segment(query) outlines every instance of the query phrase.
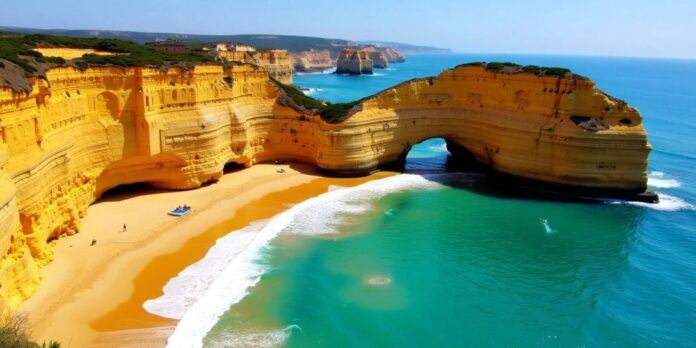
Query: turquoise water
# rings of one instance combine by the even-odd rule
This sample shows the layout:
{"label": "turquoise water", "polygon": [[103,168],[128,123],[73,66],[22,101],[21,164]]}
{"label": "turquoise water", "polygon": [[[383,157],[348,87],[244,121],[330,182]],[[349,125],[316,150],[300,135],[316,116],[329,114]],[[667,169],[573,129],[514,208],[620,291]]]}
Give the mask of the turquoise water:
{"label": "turquoise water", "polygon": [[[355,100],[407,79],[435,74],[444,68],[470,61],[512,61],[524,64],[564,66],[595,80],[600,88],[640,109],[654,150],[650,158],[650,185],[661,195],[662,203],[650,206],[620,202],[577,203],[528,199],[502,194],[490,188],[483,177],[475,174],[441,174],[448,155],[441,139],[431,139],[416,146],[408,156],[407,174],[349,189],[337,188],[256,229],[269,241],[259,245],[245,263],[230,262],[243,278],[220,278],[219,291],[208,292],[210,308],[218,308],[222,316],[205,338],[206,346],[275,344],[293,347],[449,346],[634,347],[696,347],[696,210],[696,177],[696,61],[550,56],[443,55],[439,56],[409,56],[407,62],[373,76],[350,77],[321,74],[295,76],[296,85],[314,89],[314,96],[335,101]],[[179,326],[192,327],[205,319],[189,312]],[[249,290],[237,300],[228,300],[237,284]]]}

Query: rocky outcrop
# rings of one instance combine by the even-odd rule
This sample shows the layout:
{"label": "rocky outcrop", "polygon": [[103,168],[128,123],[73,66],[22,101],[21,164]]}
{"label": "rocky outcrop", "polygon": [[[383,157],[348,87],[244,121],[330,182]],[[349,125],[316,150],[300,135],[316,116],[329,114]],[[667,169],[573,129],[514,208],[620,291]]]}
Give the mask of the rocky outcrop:
{"label": "rocky outcrop", "polygon": [[373,63],[373,68],[378,69],[384,69],[388,67],[388,59],[384,52],[380,50],[373,46],[368,46],[361,49],[360,48],[360,52],[364,52],[367,56]]}
{"label": "rocky outcrop", "polygon": [[[562,190],[581,194],[631,197],[646,190],[646,171],[647,157],[650,150],[638,111],[594,88],[593,81],[569,74],[565,76],[543,76],[527,73],[498,73],[481,66],[460,66],[437,77],[412,81],[387,90],[357,105],[353,110],[359,110],[337,125],[337,129],[332,135],[332,141],[340,146],[330,152],[324,153],[317,163],[321,168],[344,172],[367,172],[381,165],[402,159],[413,145],[428,138],[444,137],[453,151],[464,153],[497,172]],[[584,118],[595,119],[603,126],[593,130],[572,120],[580,115]]]}
{"label": "rocky outcrop", "polygon": [[224,165],[232,162],[249,166],[259,162],[283,159],[313,163],[329,173],[360,175],[390,163],[399,162],[414,144],[433,137],[444,137],[455,156],[472,158],[496,171],[555,190],[577,190],[586,195],[638,198],[646,189],[646,170],[649,147],[639,112],[595,89],[592,81],[574,76],[541,76],[537,74],[494,72],[482,66],[459,66],[436,77],[405,82],[354,105],[349,113],[329,123],[318,114],[306,113],[285,105],[288,97],[271,82],[266,71],[258,66],[238,65],[225,68],[215,65],[198,65],[193,70],[134,68],[90,68],[83,72],[69,67],[48,70],[45,79],[31,79],[31,93],[16,92],[8,88],[0,89],[0,303],[0,311],[9,311],[31,295],[39,283],[39,268],[51,260],[54,240],[76,233],[87,207],[104,192],[119,185],[142,182],[161,188],[190,189],[221,177]]}
{"label": "rocky outcrop", "polygon": [[338,59],[337,64],[336,74],[360,75],[361,74],[373,74],[373,62],[369,57],[368,53],[353,49],[344,49]]}
{"label": "rocky outcrop", "polygon": [[216,53],[219,57],[231,62],[237,62],[257,65],[263,67],[271,77],[286,84],[292,84],[293,64],[287,51],[283,50],[253,51],[225,51],[221,50]]}
{"label": "rocky outcrop", "polygon": [[406,61],[405,57],[402,53],[395,49],[390,47],[389,47],[381,49],[381,50],[384,54],[386,57],[388,62],[391,63],[402,63]]}
{"label": "rocky outcrop", "polygon": [[288,53],[286,50],[270,50],[268,51],[257,51],[252,54],[254,64],[261,66],[268,71],[269,75],[277,80],[287,84],[292,84],[292,62]]}
{"label": "rocky outcrop", "polygon": [[332,68],[334,65],[334,60],[331,56],[331,52],[328,50],[316,50],[312,49],[312,50],[295,53],[290,54],[295,72],[310,72],[321,71]]}
{"label": "rocky outcrop", "polygon": [[337,64],[336,74],[348,74],[353,75],[368,74],[372,74],[374,69],[383,69],[387,68],[391,58],[395,62],[401,62],[405,61],[404,57],[395,50],[391,49],[382,49],[372,46],[367,46],[359,49],[344,49],[338,59]]}

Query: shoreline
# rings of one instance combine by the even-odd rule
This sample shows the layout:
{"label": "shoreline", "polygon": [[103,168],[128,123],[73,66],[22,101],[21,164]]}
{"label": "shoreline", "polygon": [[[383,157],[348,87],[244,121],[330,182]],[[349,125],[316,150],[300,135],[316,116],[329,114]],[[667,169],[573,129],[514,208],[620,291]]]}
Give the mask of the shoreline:
{"label": "shoreline", "polygon": [[[226,174],[216,183],[196,189],[184,191],[168,191],[148,189],[110,193],[101,198],[88,209],[79,234],[56,241],[54,261],[42,269],[42,281],[36,293],[19,307],[18,312],[27,314],[34,339],[40,342],[51,340],[59,341],[64,347],[81,347],[94,344],[102,347],[134,344],[163,345],[177,321],[156,316],[145,311],[142,306],[145,300],[157,297],[162,294],[162,287],[182,270],[203,257],[219,238],[252,222],[269,218],[285,210],[290,206],[324,192],[333,184],[351,186],[390,174],[384,173],[362,178],[323,178],[313,166],[294,164],[281,166],[287,171],[282,175],[275,172],[280,166],[264,164]],[[179,219],[166,215],[167,211],[180,204],[191,205],[194,210],[188,215]],[[124,221],[128,227],[126,232],[121,231]],[[92,238],[97,240],[96,246],[90,246]]]}

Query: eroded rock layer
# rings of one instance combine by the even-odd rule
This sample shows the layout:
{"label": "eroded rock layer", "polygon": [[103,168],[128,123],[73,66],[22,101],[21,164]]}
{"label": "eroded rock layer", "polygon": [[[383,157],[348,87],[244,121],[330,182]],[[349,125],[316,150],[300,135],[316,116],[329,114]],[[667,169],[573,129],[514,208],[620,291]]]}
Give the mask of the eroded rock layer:
{"label": "eroded rock layer", "polygon": [[45,80],[33,79],[31,93],[19,93],[7,88],[0,90],[0,312],[15,308],[35,290],[39,282],[39,268],[51,260],[53,240],[77,232],[87,207],[105,191],[118,185],[140,182],[171,189],[194,188],[221,176],[224,165],[230,162],[251,165],[257,162],[284,159],[312,163],[333,173],[365,174],[384,164],[401,160],[413,145],[428,138],[444,137],[451,146],[500,172],[554,186],[580,188],[589,193],[618,195],[626,197],[646,191],[646,169],[649,147],[639,112],[595,89],[591,81],[575,77],[555,77],[491,72],[480,66],[464,66],[443,72],[439,77],[407,82],[389,89],[356,105],[347,117],[336,123],[326,123],[319,115],[305,114],[283,104],[280,90],[270,81],[264,68],[249,65],[231,66],[200,65],[191,70],[93,68],[82,72],[72,68],[49,69]]}
{"label": "eroded rock layer", "polygon": [[315,50],[313,49],[308,51],[304,51],[297,53],[291,53],[291,57],[293,64],[294,70],[298,72],[306,72],[321,71],[332,68],[334,65],[334,61],[331,56],[331,52],[328,50]]}
{"label": "eroded rock layer", "polygon": [[266,51],[221,51],[217,52],[218,56],[228,61],[252,64],[263,67],[271,77],[286,84],[292,84],[293,63],[287,51],[285,50],[268,50]]}
{"label": "eroded rock layer", "polygon": [[364,52],[367,56],[372,62],[373,68],[378,69],[384,69],[388,67],[388,58],[384,51],[380,50],[373,46],[368,46],[359,50],[360,52]]}
{"label": "eroded rock layer", "polygon": [[395,49],[390,47],[387,47],[382,49],[382,51],[386,57],[389,63],[402,63],[406,61],[405,57],[402,53]]}
{"label": "eroded rock layer", "polygon": [[344,49],[339,57],[337,61],[337,67],[335,73],[338,74],[358,75],[365,74],[373,74],[373,62],[370,58],[368,52],[352,49]]}

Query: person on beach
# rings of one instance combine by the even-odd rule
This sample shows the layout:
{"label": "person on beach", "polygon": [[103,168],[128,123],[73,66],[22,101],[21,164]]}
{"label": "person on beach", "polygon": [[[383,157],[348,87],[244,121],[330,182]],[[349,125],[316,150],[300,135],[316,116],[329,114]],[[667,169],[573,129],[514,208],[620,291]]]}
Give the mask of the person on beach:
{"label": "person on beach", "polygon": [[127,227],[125,223],[124,222],[122,231],[125,232],[127,231]]}

